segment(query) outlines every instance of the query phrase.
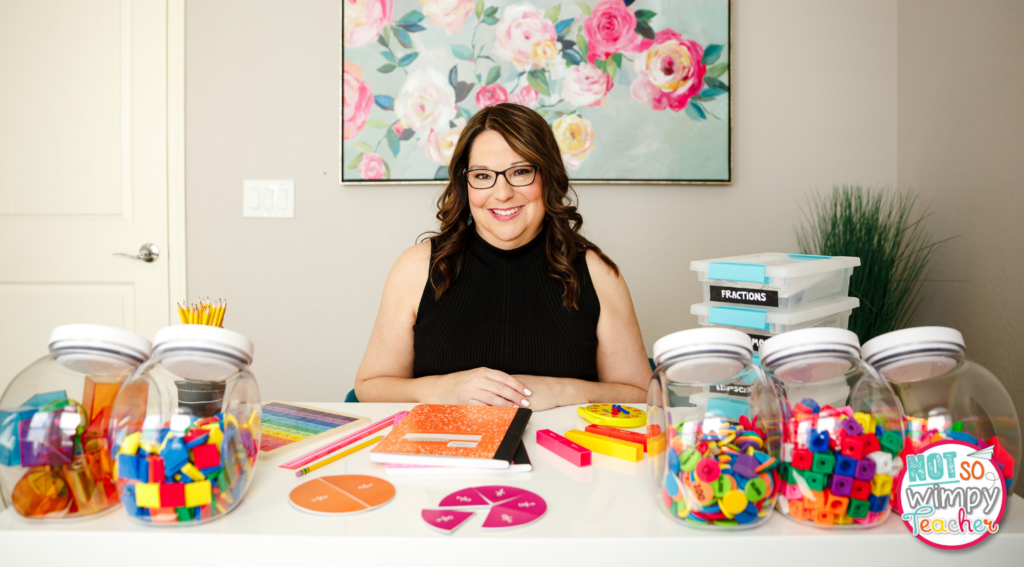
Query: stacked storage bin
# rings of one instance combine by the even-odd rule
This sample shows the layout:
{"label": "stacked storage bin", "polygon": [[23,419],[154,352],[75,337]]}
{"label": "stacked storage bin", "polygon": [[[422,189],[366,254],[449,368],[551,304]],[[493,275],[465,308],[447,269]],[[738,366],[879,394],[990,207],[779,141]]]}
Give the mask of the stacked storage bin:
{"label": "stacked storage bin", "polygon": [[703,302],[691,306],[691,314],[697,315],[699,324],[706,327],[722,326],[736,329],[750,335],[755,354],[768,338],[792,330],[811,327],[830,327],[847,329],[850,313],[859,306],[859,300],[848,296],[850,279],[854,268],[860,266],[860,259],[855,257],[837,257],[776,253],[764,253],[716,259],[693,261],[689,268],[696,272],[703,286]]}

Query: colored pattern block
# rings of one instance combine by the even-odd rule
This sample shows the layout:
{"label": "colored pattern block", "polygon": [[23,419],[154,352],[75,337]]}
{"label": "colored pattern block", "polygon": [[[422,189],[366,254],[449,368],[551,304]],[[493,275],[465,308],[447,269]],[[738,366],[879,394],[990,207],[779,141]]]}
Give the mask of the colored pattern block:
{"label": "colored pattern block", "polygon": [[476,513],[457,510],[434,510],[424,509],[421,513],[421,517],[428,526],[443,533],[450,535]]}
{"label": "colored pattern block", "polygon": [[641,461],[644,453],[642,445],[577,430],[570,430],[564,435],[567,439],[594,452],[633,462]]}
{"label": "colored pattern block", "polygon": [[550,430],[546,429],[537,432],[536,440],[538,445],[553,452],[560,457],[579,467],[590,466],[592,459],[592,452],[588,449],[577,444]]}

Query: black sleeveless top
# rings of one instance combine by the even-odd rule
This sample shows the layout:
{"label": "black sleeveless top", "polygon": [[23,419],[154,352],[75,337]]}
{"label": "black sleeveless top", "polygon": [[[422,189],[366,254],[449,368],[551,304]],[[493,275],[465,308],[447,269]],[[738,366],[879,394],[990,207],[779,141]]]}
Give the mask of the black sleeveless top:
{"label": "black sleeveless top", "polygon": [[414,377],[446,374],[482,367],[514,374],[575,378],[597,382],[597,327],[600,305],[586,262],[585,251],[578,254],[572,263],[582,283],[577,309],[562,304],[563,284],[545,273],[545,230],[524,246],[511,250],[502,250],[487,243],[474,231],[463,253],[461,273],[437,302],[429,277],[423,292],[414,328]]}

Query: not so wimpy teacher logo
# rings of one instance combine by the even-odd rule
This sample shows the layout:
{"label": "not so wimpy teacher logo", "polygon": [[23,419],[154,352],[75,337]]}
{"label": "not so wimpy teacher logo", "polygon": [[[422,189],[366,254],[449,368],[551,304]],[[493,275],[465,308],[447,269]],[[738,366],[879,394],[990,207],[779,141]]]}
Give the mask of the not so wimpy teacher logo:
{"label": "not so wimpy teacher logo", "polygon": [[943,549],[958,549],[975,545],[997,531],[1006,505],[1007,493],[1003,475],[993,461],[993,446],[983,449],[965,442],[948,440],[930,445],[918,454],[907,455],[905,466],[898,477],[897,508],[903,520],[914,536],[931,546]]}

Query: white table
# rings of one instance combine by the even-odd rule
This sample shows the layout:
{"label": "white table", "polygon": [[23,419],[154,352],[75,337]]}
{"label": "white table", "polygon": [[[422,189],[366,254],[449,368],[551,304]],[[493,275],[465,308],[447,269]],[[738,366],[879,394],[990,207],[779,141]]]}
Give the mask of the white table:
{"label": "white table", "polygon": [[[1001,531],[978,546],[958,552],[939,551],[913,538],[894,514],[883,526],[868,530],[820,530],[785,519],[776,513],[764,527],[740,532],[705,531],[678,525],[656,507],[645,461],[633,463],[595,454],[592,467],[576,468],[535,444],[535,432],[547,428],[560,433],[587,425],[571,407],[533,414],[525,441],[535,469],[531,473],[445,477],[386,476],[383,465],[369,462],[367,449],[299,479],[278,465],[295,455],[260,462],[245,499],[231,514],[199,527],[142,526],[131,521],[120,508],[101,517],[73,522],[28,522],[9,509],[0,514],[0,563],[5,567],[35,561],[79,567],[89,565],[173,565],[181,567],[245,561],[299,565],[313,561],[349,565],[521,565],[525,563],[577,565],[585,558],[600,565],[632,565],[666,559],[673,566],[693,562],[715,566],[808,565],[875,567],[879,565],[907,565],[987,567],[1018,564],[1024,556],[1024,501],[1015,495],[1001,524]],[[450,537],[429,529],[420,518],[422,508],[435,508],[442,497],[457,489],[484,484],[509,484],[539,493],[548,502],[548,512],[539,522],[502,534],[480,534],[484,514],[479,513]],[[286,497],[291,488],[318,475],[367,474],[384,477],[397,487],[395,499],[379,509],[346,518],[331,518],[305,514],[292,507]],[[309,404],[379,419],[408,408],[413,404]]]}

